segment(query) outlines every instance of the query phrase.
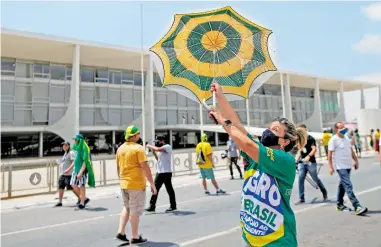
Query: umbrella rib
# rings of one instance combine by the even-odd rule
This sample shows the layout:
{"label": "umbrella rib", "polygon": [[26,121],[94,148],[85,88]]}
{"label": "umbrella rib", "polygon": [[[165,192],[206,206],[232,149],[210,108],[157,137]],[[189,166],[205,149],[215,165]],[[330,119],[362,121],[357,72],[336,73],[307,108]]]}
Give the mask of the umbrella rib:
{"label": "umbrella rib", "polygon": [[[221,21],[220,24],[219,28],[218,29],[217,39],[216,37],[217,40],[219,36],[221,32],[222,34],[224,30],[225,32],[225,29],[230,25],[226,25],[226,26],[223,31],[220,30],[222,23],[225,23]],[[227,11],[226,9],[224,14],[227,14],[228,10]]]}

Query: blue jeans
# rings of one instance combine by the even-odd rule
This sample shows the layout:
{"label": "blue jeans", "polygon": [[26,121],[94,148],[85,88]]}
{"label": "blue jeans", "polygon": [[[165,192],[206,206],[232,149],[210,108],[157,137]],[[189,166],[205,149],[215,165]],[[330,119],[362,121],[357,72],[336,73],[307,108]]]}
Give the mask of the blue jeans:
{"label": "blue jeans", "polygon": [[338,205],[342,205],[344,204],[344,200],[343,198],[345,194],[346,193],[352,204],[354,208],[355,208],[360,205],[360,204],[355,195],[354,196],[353,188],[352,184],[350,180],[350,175],[351,169],[338,169],[337,172],[340,178],[340,182],[338,187],[337,196],[337,203]]}
{"label": "blue jeans", "polygon": [[317,164],[315,163],[300,163],[298,164],[299,178],[298,184],[299,186],[299,198],[302,202],[303,201],[305,200],[305,196],[304,191],[305,190],[304,185],[305,179],[308,171],[310,173],[311,177],[316,184],[317,184],[320,189],[325,199],[327,196],[327,191],[320,179],[318,178],[317,169]]}

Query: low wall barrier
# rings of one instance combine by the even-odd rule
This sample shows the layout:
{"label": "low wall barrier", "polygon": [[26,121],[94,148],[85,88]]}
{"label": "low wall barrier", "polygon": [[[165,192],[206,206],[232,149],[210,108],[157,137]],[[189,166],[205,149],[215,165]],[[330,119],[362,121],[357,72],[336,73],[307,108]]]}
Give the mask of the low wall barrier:
{"label": "low wall barrier", "polygon": [[[43,161],[35,161],[28,163],[24,163],[8,162],[8,164],[3,163],[1,166],[1,195],[2,199],[7,199],[15,197],[27,196],[39,194],[54,193],[57,191],[57,187],[59,172],[56,162],[56,158]],[[114,185],[119,183],[115,158],[111,155],[106,157],[100,157],[94,156],[93,165],[97,187],[102,186]],[[196,155],[193,149],[174,150],[172,163],[174,176],[194,175],[199,173],[199,168],[196,163]],[[227,159],[222,159],[221,154],[225,152],[225,147],[214,147],[213,159],[215,166],[215,170],[223,170],[228,169]],[[156,172],[156,159],[150,154],[148,158],[148,163],[151,169],[153,176]],[[324,148],[321,144],[320,140],[317,140],[319,144],[316,157],[326,157]],[[365,151],[369,149],[368,141],[365,136],[362,140],[362,149]],[[240,164],[242,167],[242,160]]]}

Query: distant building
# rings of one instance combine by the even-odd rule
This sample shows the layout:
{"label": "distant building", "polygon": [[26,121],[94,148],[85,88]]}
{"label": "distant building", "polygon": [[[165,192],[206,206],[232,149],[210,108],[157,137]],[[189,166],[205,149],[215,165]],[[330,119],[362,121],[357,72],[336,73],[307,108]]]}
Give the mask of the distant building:
{"label": "distant building", "polygon": [[[85,135],[91,148],[96,152],[110,152],[113,145],[123,141],[123,131],[127,125],[134,123],[146,131],[147,140],[153,139],[155,134],[166,135],[175,148],[194,147],[195,137],[199,137],[198,125],[200,121],[198,104],[172,91],[162,88],[162,83],[148,51],[144,54],[146,127],[142,128],[141,123],[142,105],[140,59],[140,50],[131,48],[96,43],[6,29],[2,29],[1,38],[2,55],[1,60],[1,119],[2,157],[41,156],[54,155],[61,150],[60,145],[63,139],[70,140],[79,131]],[[250,119],[250,126],[266,127],[273,118],[283,115],[297,123],[306,123],[311,131],[318,131],[338,120],[345,120],[342,92],[374,87],[374,84],[325,78],[280,70],[249,99]],[[247,124],[246,106],[245,100],[232,102],[243,123]],[[226,143],[226,135],[220,134],[210,139],[213,145]],[[204,124],[212,124],[207,115],[205,108],[203,114]],[[282,96],[281,84],[285,90]]]}

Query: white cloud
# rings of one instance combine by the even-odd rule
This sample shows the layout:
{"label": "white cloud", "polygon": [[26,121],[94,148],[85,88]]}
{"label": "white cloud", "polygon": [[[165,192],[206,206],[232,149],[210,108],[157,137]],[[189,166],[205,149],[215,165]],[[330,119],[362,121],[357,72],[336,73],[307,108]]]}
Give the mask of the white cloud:
{"label": "white cloud", "polygon": [[374,3],[362,9],[362,11],[366,14],[368,18],[373,19],[371,20],[381,21],[381,3]]}
{"label": "white cloud", "polygon": [[359,52],[364,53],[377,54],[375,53],[381,54],[381,35],[373,34],[365,34],[361,40],[356,44],[353,47],[354,50]]}

